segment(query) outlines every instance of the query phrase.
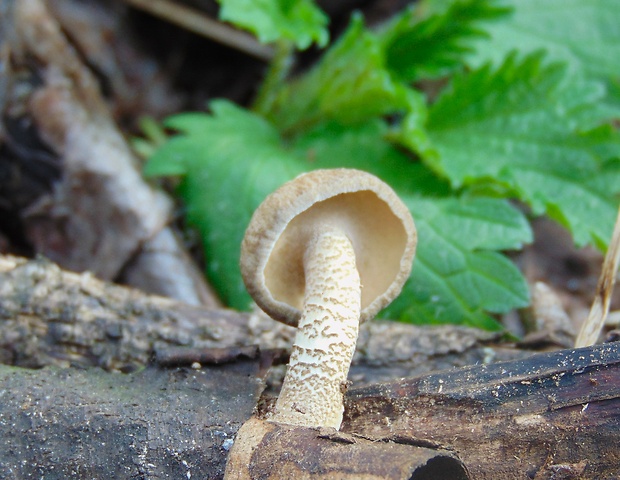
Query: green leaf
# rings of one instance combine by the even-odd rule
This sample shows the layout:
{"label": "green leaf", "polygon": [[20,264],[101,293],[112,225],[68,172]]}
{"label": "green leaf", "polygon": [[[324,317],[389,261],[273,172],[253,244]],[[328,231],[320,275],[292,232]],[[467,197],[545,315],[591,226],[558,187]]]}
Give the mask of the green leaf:
{"label": "green leaf", "polygon": [[455,323],[493,330],[497,330],[501,326],[486,312],[503,313],[529,304],[529,291],[525,280],[513,262],[494,250],[517,249],[532,241],[532,234],[528,223],[522,214],[504,200],[485,198],[466,199],[462,198],[426,199],[404,198],[413,215],[418,232],[419,242],[411,278],[406,284],[400,297],[381,315],[419,324]]}
{"label": "green leaf", "polygon": [[320,10],[312,0],[218,0],[221,5],[220,18],[250,31],[255,34],[262,43],[269,43],[281,40],[291,41],[300,49],[305,49],[315,42],[322,47],[327,43],[329,35],[327,29],[328,18],[324,12]]}
{"label": "green leaf", "polygon": [[[600,106],[606,90],[600,83],[567,77],[565,69],[559,64],[544,65],[540,55],[532,55],[520,62],[512,54],[496,72],[486,66],[467,75],[456,76],[451,85],[430,109],[426,126],[432,149],[412,141],[407,145],[416,149],[435,170],[449,179],[455,187],[491,181],[504,188],[506,196],[516,196],[529,204],[536,214],[547,213],[568,227],[579,246],[592,241],[600,246],[602,239],[609,239],[617,206],[616,194],[620,191],[618,179],[618,162],[606,161],[612,151],[619,152],[620,141],[612,129],[603,127],[584,134],[578,131],[580,123],[589,126],[602,122],[607,111]],[[594,186],[602,183],[611,178],[603,189]]]}
{"label": "green leaf", "polygon": [[397,304],[387,312],[390,317],[416,321],[437,314],[433,321],[497,328],[497,323],[484,312],[498,312],[523,303],[527,297],[522,288],[522,280],[512,263],[493,250],[513,249],[532,239],[522,215],[503,200],[483,199],[464,200],[447,197],[450,186],[432,175],[429,169],[419,162],[412,160],[386,140],[387,126],[379,120],[348,127],[333,122],[322,125],[285,147],[275,129],[261,118],[223,100],[211,104],[212,114],[186,114],[172,117],[165,124],[181,132],[161,147],[146,166],[148,174],[182,174],[180,193],[186,204],[188,221],[197,227],[203,238],[209,279],[227,304],[238,309],[247,309],[250,301],[242,282],[238,266],[241,239],[254,210],[270,192],[301,172],[318,168],[348,167],[364,169],[381,177],[409,200],[420,233],[418,258],[412,279]]}
{"label": "green leaf", "polygon": [[473,52],[474,41],[480,38],[486,38],[487,34],[483,28],[490,21],[504,16],[511,10],[498,5],[498,0],[453,0],[448,3],[427,0],[419,3],[417,7],[403,13],[381,33],[386,46],[386,62],[390,71],[404,81],[414,81],[426,78],[434,78],[445,75],[461,67],[465,60],[467,54]]}
{"label": "green leaf", "polygon": [[270,111],[265,114],[281,131],[287,133],[304,131],[328,120],[349,124],[357,123],[389,113],[424,108],[424,101],[419,93],[394,80],[385,66],[385,56],[384,47],[375,34],[365,29],[360,15],[354,15],[350,25],[345,33],[310,72],[284,86],[275,100]]}
{"label": "green leaf", "polygon": [[145,173],[152,175],[171,174],[184,175],[179,192],[185,203],[188,222],[197,228],[203,240],[208,278],[226,304],[237,309],[247,310],[251,301],[241,279],[238,265],[241,241],[253,212],[266,196],[282,184],[302,172],[302,164],[294,159],[291,154],[282,148],[279,135],[266,121],[226,101],[214,101],[211,105],[212,115],[198,114],[188,114],[172,117],[165,123],[169,127],[179,130],[181,134],[170,139],[148,162]]}
{"label": "green leaf", "polygon": [[173,137],[161,145],[149,158],[143,170],[144,175],[148,177],[185,175],[188,169],[187,166],[192,160],[201,154],[200,146],[192,142],[188,142],[184,137]]}
{"label": "green leaf", "polygon": [[406,153],[397,149],[386,139],[390,131],[382,120],[374,120],[361,124],[347,126],[333,122],[320,125],[297,139],[293,145],[300,158],[306,158],[306,169],[347,167],[359,169],[372,173],[383,180],[399,193],[404,194],[432,196],[447,196],[450,192],[450,187],[447,182],[439,178],[426,166],[421,162],[412,160]]}
{"label": "green leaf", "polygon": [[131,138],[131,144],[133,149],[143,158],[147,158],[154,154],[158,147],[162,145],[167,139],[166,133],[160,124],[156,120],[151,117],[146,116],[139,119],[139,126],[143,136],[142,138],[138,137]]}
{"label": "green leaf", "polygon": [[488,31],[493,40],[477,42],[476,53],[470,57],[469,63],[475,67],[492,60],[495,64],[500,64],[509,52],[516,49],[525,54],[541,49],[546,49],[551,60],[567,62],[572,74],[577,73],[604,82],[615,98],[616,105],[620,105],[620,92],[618,88],[620,77],[620,10],[617,0],[546,0],[542,3],[538,0],[504,0],[503,4],[514,8],[514,14],[504,22],[499,22],[489,26]]}
{"label": "green leaf", "polygon": [[532,242],[531,230],[524,216],[504,200],[483,198],[459,199],[446,197],[449,192],[448,186],[421,164],[413,161],[383,138],[387,130],[382,122],[378,121],[352,127],[346,127],[331,123],[320,127],[296,141],[296,149],[312,168],[350,167],[363,169],[377,175],[393,187],[406,202],[413,214],[418,231],[419,244],[411,279],[407,283],[400,297],[383,313],[383,317],[419,323],[455,323],[497,330],[500,326],[487,312],[501,313],[529,304],[529,295],[526,282],[514,264],[496,250],[520,249],[524,243]]}

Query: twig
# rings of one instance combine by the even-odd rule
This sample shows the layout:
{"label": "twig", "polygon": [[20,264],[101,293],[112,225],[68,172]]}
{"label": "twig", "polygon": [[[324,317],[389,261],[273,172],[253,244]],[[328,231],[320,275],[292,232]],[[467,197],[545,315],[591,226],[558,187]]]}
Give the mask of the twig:
{"label": "twig", "polygon": [[254,102],[252,106],[252,110],[264,116],[269,113],[275,100],[276,95],[287,76],[292,66],[292,54],[294,50],[292,43],[283,41],[275,44],[274,54],[264,79],[259,89]]}
{"label": "twig", "polygon": [[223,24],[195,10],[168,0],[124,0],[130,5],[164,19],[194,33],[211,39],[265,61],[270,61],[274,55],[273,48],[260,44],[255,38],[250,35]]}
{"label": "twig", "polygon": [[620,210],[619,210],[610,244],[604,260],[602,271],[597,286],[594,301],[587,319],[583,324],[575,343],[576,348],[594,345],[597,341],[609,310],[610,303],[619,263],[620,259]]}

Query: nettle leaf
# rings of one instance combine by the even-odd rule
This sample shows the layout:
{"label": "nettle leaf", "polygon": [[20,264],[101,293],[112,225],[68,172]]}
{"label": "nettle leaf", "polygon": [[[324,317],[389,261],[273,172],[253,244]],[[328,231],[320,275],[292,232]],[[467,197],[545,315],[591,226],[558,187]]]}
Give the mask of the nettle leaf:
{"label": "nettle leaf", "polygon": [[302,172],[302,163],[291,158],[292,154],[282,148],[279,135],[268,122],[226,101],[213,101],[211,105],[212,115],[200,114],[187,114],[171,117],[165,125],[179,131],[180,135],[171,138],[148,162],[145,173],[151,175],[183,175],[179,193],[185,202],[187,220],[199,230],[203,243],[209,280],[227,305],[242,310],[248,309],[251,301],[242,282],[238,265],[242,238],[253,212],[266,196],[282,184]]}
{"label": "nettle leaf", "polygon": [[449,3],[427,0],[419,3],[417,7],[404,12],[385,29],[381,35],[385,44],[387,65],[391,72],[404,81],[413,81],[443,76],[462,66],[467,54],[473,52],[474,40],[488,37],[483,27],[490,21],[505,16],[511,9],[500,6],[498,0],[453,0]]}
{"label": "nettle leaf", "polygon": [[362,124],[347,126],[333,122],[323,124],[296,139],[293,145],[300,157],[306,159],[307,169],[328,168],[355,168],[372,173],[387,183],[396,191],[402,194],[433,196],[447,196],[451,191],[449,183],[438,177],[425,165],[418,161],[414,161],[404,152],[396,148],[386,140],[390,130],[382,120],[373,120]]}
{"label": "nettle leaf", "polygon": [[525,280],[512,262],[496,250],[517,249],[532,241],[531,229],[524,216],[504,200],[483,198],[470,200],[448,197],[449,185],[435,177],[424,165],[412,160],[385,140],[386,126],[380,121],[354,127],[346,127],[330,124],[321,126],[297,141],[296,150],[315,168],[351,167],[366,170],[380,177],[394,188],[410,207],[418,230],[419,243],[411,279],[407,283],[400,297],[380,316],[418,323],[453,323],[498,330],[499,325],[487,312],[500,313],[529,304],[529,294]]}
{"label": "nettle leaf", "polygon": [[329,36],[327,28],[328,16],[311,0],[218,0],[221,5],[219,16],[222,20],[230,22],[255,34],[262,43],[269,43],[281,40],[291,41],[300,49],[306,49],[313,43],[317,43],[321,47],[326,45]]}
{"label": "nettle leaf", "polygon": [[516,49],[525,54],[541,49],[546,49],[549,58],[555,61],[560,60],[568,64],[572,73],[576,72],[594,79],[605,82],[614,95],[617,104],[620,104],[620,89],[618,89],[620,76],[620,9],[617,0],[545,0],[543,4],[538,0],[504,0],[503,4],[514,8],[514,14],[504,21],[489,26],[488,31],[492,41],[477,41],[475,54],[470,57],[469,63],[474,66],[478,66],[489,61],[500,64],[509,51]]}
{"label": "nettle leaf", "polygon": [[210,280],[225,302],[232,307],[243,310],[249,307],[250,299],[243,286],[238,265],[242,236],[253,212],[266,196],[282,184],[302,172],[318,168],[350,167],[363,169],[381,177],[408,199],[420,233],[419,248],[413,275],[399,301],[383,316],[410,321],[421,322],[436,314],[435,322],[449,322],[496,329],[498,325],[486,312],[499,312],[522,305],[528,299],[523,279],[509,260],[495,250],[513,249],[531,240],[531,233],[521,214],[502,200],[490,199],[463,200],[449,197],[449,185],[435,176],[425,165],[412,160],[386,140],[387,126],[379,120],[348,127],[332,122],[320,126],[285,147],[274,127],[259,117],[225,101],[216,101],[211,104],[212,114],[185,114],[170,118],[165,125],[180,132],[160,148],[147,164],[146,173],[152,175],[181,175],[180,193],[186,204],[188,222],[196,226],[202,235]]}
{"label": "nettle leaf", "polygon": [[384,47],[376,35],[365,28],[361,16],[355,14],[347,30],[310,72],[284,86],[277,96],[270,111],[265,114],[284,133],[303,131],[328,120],[349,124],[362,122],[372,118],[394,112],[425,108],[421,94],[394,79],[386,67]]}
{"label": "nettle leaf", "polygon": [[486,198],[461,198],[429,199],[407,197],[405,201],[412,212],[418,232],[419,242],[411,278],[407,282],[400,297],[385,310],[383,316],[420,324],[455,323],[493,330],[501,329],[499,324],[488,312],[503,313],[529,304],[529,293],[526,281],[514,263],[495,250],[520,249],[524,243],[532,242],[532,233],[526,218],[505,200]]}
{"label": "nettle leaf", "polygon": [[[577,244],[595,243],[599,246],[610,238],[617,207],[616,195],[620,190],[618,161],[607,161],[609,154],[620,146],[617,135],[611,128],[603,127],[583,134],[577,130],[580,122],[592,125],[603,120],[607,110],[599,106],[606,90],[600,83],[567,77],[564,67],[557,64],[545,65],[540,55],[534,54],[519,62],[512,54],[497,71],[487,66],[466,75],[455,76],[451,85],[430,109],[426,126],[433,150],[426,145],[417,146],[415,139],[407,144],[418,151],[435,170],[448,178],[455,187],[491,181],[504,188],[506,196],[516,196],[529,204],[536,215],[546,213],[569,228]],[[606,190],[594,187],[606,181]]]}

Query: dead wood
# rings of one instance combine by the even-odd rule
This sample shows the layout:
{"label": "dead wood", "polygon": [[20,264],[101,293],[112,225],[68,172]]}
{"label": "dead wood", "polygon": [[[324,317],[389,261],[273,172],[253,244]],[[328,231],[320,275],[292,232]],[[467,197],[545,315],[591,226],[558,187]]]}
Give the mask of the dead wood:
{"label": "dead wood", "polygon": [[80,367],[97,366],[107,370],[133,371],[146,365],[159,348],[174,346],[203,347],[220,347],[244,343],[248,337],[245,317],[231,311],[202,309],[182,304],[166,298],[146,295],[139,291],[102,282],[88,273],[80,274],[62,271],[55,264],[43,259],[30,261],[0,255],[0,361],[13,365],[35,368],[52,365],[63,367],[74,365]]}
{"label": "dead wood", "polygon": [[239,426],[250,416],[258,398],[261,386],[256,377],[256,362],[242,362],[223,367],[212,367],[202,370],[170,370],[148,369],[129,375],[108,373],[98,369],[58,369],[30,370],[0,366],[0,479],[40,478],[49,479],[85,478],[92,479],[213,479],[222,478],[228,450]]}
{"label": "dead wood", "polygon": [[9,60],[4,71],[10,79],[0,93],[3,117],[33,124],[38,135],[62,162],[62,176],[53,186],[52,191],[24,209],[22,217],[27,237],[36,250],[69,269],[76,271],[91,271],[101,278],[114,279],[130,267],[129,280],[142,279],[137,286],[193,304],[218,305],[217,301],[169,226],[171,201],[162,193],[142,180],[137,160],[115,124],[103,99],[96,78],[82,62],[43,0],[1,0],[4,15],[2,25],[5,32],[0,50]]}
{"label": "dead wood", "polygon": [[[618,428],[620,421],[620,352],[616,344],[535,355],[527,360],[473,367],[358,389],[347,394],[343,433],[269,425],[259,443],[275,450],[255,450],[248,463],[253,478],[335,478],[610,479],[620,475]],[[29,370],[0,366],[0,439],[0,477],[5,478],[27,478],[34,475],[49,478],[85,477],[97,479],[119,478],[220,478],[237,429],[251,414],[261,388],[256,360],[198,369],[147,369],[130,375],[112,374],[97,370],[57,369]],[[432,476],[421,476],[433,466],[444,470],[431,469]]]}
{"label": "dead wood", "polygon": [[620,476],[620,344],[612,343],[587,348],[566,350],[536,355],[523,360],[472,367],[356,390],[347,396],[343,431],[361,434],[377,439],[388,439],[404,443],[435,446],[452,450],[459,456],[474,479],[611,479]]}
{"label": "dead wood", "polygon": [[234,445],[229,454],[225,475],[225,480],[248,480],[260,478],[279,479],[315,479],[370,480],[426,480],[437,479],[466,480],[470,478],[464,465],[454,454],[446,450],[429,448],[390,441],[376,441],[358,436],[344,434],[333,429],[316,429],[273,423],[253,417],[237,432]]}
{"label": "dead wood", "polygon": [[[278,348],[290,341],[290,331],[258,316],[192,307],[100,281],[90,275],[64,272],[49,261],[0,257],[0,357],[4,363],[33,367],[54,366],[38,370],[0,366],[0,478],[22,478],[38,474],[50,479],[77,475],[92,478],[177,478],[190,472],[193,478],[221,478],[234,433],[251,415],[256,403],[263,414],[269,411],[271,396],[260,397],[268,364],[279,354],[242,346],[259,344],[261,348]],[[334,435],[320,431],[281,433],[305,440],[290,445],[302,450],[280,459],[295,476],[331,472],[338,478],[345,475],[394,475],[357,464],[360,456],[345,448],[350,438],[359,439],[361,451],[382,458],[376,465],[390,465],[412,476],[437,456],[447,465],[463,465],[472,479],[571,478],[602,479],[620,476],[620,349],[616,343],[588,348],[540,354],[487,345],[463,328],[424,329],[386,322],[372,322],[363,332],[351,378],[355,385],[370,384],[347,393],[344,432]],[[329,450],[329,464],[312,463],[303,446],[312,444],[320,451]],[[454,369],[466,359],[478,362],[528,355],[518,360]],[[152,363],[159,352],[165,363],[194,364],[195,369],[164,369]],[[396,454],[390,463],[390,450],[405,452],[401,446],[409,446],[423,457]],[[424,369],[440,371],[405,380],[393,380],[401,375],[414,376]],[[106,372],[93,366],[136,372],[128,375]],[[277,442],[273,435],[264,439],[266,443]],[[263,466],[266,457],[254,458]],[[375,384],[389,378],[391,383]]]}
{"label": "dead wood", "polygon": [[[183,364],[203,363],[201,350],[237,346],[260,345],[262,350],[290,348],[295,330],[256,313],[250,315],[222,309],[215,310],[189,306],[166,298],[148,295],[136,290],[103,282],[87,273],[80,274],[64,271],[50,261],[40,258],[33,260],[0,255],[0,362],[12,365],[39,368],[51,365],[61,367],[75,366],[83,368],[94,366],[108,370],[129,372],[142,368],[154,358],[164,359],[172,354],[184,357]],[[496,337],[492,334],[462,327],[419,328],[412,325],[376,321],[362,327],[350,378],[358,385],[479,362],[521,357],[530,352],[485,344]],[[281,374],[274,370],[274,376],[267,380],[277,388]]]}
{"label": "dead wood", "polygon": [[123,0],[134,6],[182,27],[186,29],[253,56],[264,61],[270,61],[274,55],[273,47],[258,42],[256,38],[245,32],[241,31],[207,16],[197,9],[190,8],[180,3],[167,0]]}
{"label": "dead wood", "polygon": [[598,340],[603,330],[610,307],[620,261],[620,209],[617,215],[611,240],[603,262],[602,270],[597,285],[594,300],[587,319],[582,325],[575,342],[575,347],[589,346],[595,344]]}

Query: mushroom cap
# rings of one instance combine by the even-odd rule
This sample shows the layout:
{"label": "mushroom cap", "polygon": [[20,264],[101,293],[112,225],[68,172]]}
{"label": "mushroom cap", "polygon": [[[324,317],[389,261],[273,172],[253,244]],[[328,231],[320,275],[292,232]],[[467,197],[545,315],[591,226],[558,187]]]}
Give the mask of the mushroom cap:
{"label": "mushroom cap", "polygon": [[409,210],[388,185],[373,175],[358,170],[341,168],[318,170],[303,174],[283,185],[267,197],[254,213],[242,242],[240,264],[242,276],[247,289],[259,307],[274,319],[292,326],[297,326],[303,308],[305,284],[304,267],[304,255],[307,245],[324,229],[338,229],[348,237],[353,246],[362,287],[360,323],[372,318],[399,294],[411,271],[417,240],[416,230]]}

